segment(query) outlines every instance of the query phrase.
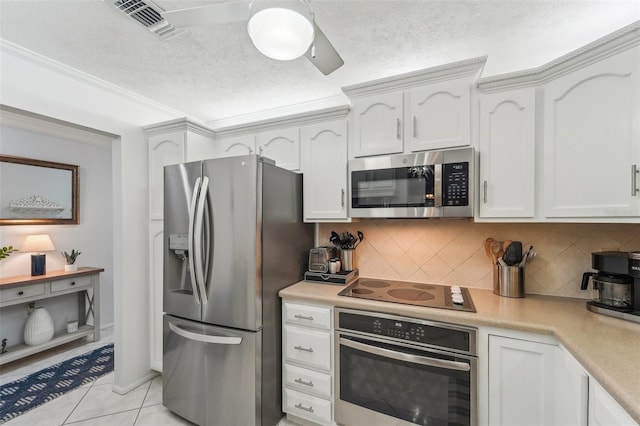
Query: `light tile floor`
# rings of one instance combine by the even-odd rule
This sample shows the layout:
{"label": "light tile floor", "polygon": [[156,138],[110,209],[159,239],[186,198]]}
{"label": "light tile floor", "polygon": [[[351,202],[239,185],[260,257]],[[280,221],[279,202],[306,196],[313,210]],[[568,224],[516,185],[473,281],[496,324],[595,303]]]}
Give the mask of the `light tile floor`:
{"label": "light tile floor", "polygon": [[[90,426],[113,425],[124,426],[191,425],[191,423],[169,412],[162,404],[162,377],[158,376],[123,396],[112,391],[114,373],[110,373],[82,387],[76,389],[20,416],[3,424],[9,426],[46,426],[69,425]],[[77,341],[0,367],[0,385],[7,383],[57,363],[113,342],[113,330],[103,330],[101,341],[95,342]]]}

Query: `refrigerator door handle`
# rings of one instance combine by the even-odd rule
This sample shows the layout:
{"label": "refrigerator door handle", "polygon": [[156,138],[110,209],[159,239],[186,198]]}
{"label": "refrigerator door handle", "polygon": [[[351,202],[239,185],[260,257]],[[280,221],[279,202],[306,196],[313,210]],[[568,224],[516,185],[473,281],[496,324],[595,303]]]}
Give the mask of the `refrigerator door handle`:
{"label": "refrigerator door handle", "polygon": [[202,180],[196,208],[194,229],[195,265],[195,274],[200,296],[200,300],[202,304],[207,304],[207,297],[205,287],[205,279],[204,264],[206,260],[203,255],[203,235],[204,213],[206,205],[206,198],[208,191],[209,178],[205,176]]}
{"label": "refrigerator door handle", "polygon": [[170,322],[169,323],[169,327],[172,331],[178,335],[187,339],[207,343],[229,345],[237,345],[241,343],[242,339],[241,337],[219,336],[204,335],[202,334],[192,332],[185,330]]}
{"label": "refrigerator door handle", "polygon": [[195,183],[191,200],[189,211],[188,238],[188,249],[189,253],[188,257],[190,272],[190,279],[195,300],[197,304],[201,304],[196,281],[197,279],[195,273],[195,262],[194,237],[195,215],[196,205],[197,205],[201,179],[198,177]]}

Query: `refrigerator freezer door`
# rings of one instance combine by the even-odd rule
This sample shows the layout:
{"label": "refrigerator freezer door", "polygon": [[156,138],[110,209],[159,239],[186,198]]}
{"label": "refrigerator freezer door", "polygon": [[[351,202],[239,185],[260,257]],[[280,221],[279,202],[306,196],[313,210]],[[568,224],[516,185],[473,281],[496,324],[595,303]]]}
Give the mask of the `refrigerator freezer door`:
{"label": "refrigerator freezer door", "polygon": [[262,278],[261,251],[261,197],[260,193],[263,165],[257,156],[236,157],[208,160],[203,163],[203,175],[208,177],[207,211],[209,224],[207,270],[205,282],[207,303],[202,305],[202,322],[247,330],[259,330],[262,326],[261,282]]}
{"label": "refrigerator freezer door", "polygon": [[196,278],[194,271],[194,253],[192,248],[196,201],[201,183],[202,162],[172,165],[164,168],[164,228],[163,311],[181,317],[197,320],[201,320],[201,307]]}
{"label": "refrigerator freezer door", "polygon": [[240,425],[260,425],[261,400],[259,387],[261,374],[261,332],[243,331],[208,325],[165,315],[164,319],[163,392],[163,405],[173,412],[198,425],[217,426]]}

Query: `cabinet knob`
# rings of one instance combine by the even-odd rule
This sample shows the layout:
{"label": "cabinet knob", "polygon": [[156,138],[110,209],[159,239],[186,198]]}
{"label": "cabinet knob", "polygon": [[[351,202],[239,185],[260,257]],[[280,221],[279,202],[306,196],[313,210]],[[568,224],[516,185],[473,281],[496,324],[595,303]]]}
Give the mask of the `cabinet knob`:
{"label": "cabinet knob", "polygon": [[18,294],[19,296],[24,295],[24,291],[19,291]]}
{"label": "cabinet knob", "polygon": [[76,284],[75,282],[71,282],[70,285],[73,286]]}

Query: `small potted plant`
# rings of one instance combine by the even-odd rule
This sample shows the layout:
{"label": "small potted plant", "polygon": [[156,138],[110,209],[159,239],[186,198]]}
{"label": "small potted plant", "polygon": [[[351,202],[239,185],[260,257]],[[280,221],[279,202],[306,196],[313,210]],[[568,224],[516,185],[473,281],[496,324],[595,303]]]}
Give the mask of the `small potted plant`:
{"label": "small potted plant", "polygon": [[65,251],[60,253],[62,254],[62,255],[65,259],[66,263],[64,268],[65,272],[72,272],[77,271],[77,266],[75,262],[77,258],[81,253],[81,252],[73,250],[72,250],[70,254]]}
{"label": "small potted plant", "polygon": [[7,257],[13,252],[18,251],[12,246],[5,246],[0,248],[0,260],[5,258]]}

